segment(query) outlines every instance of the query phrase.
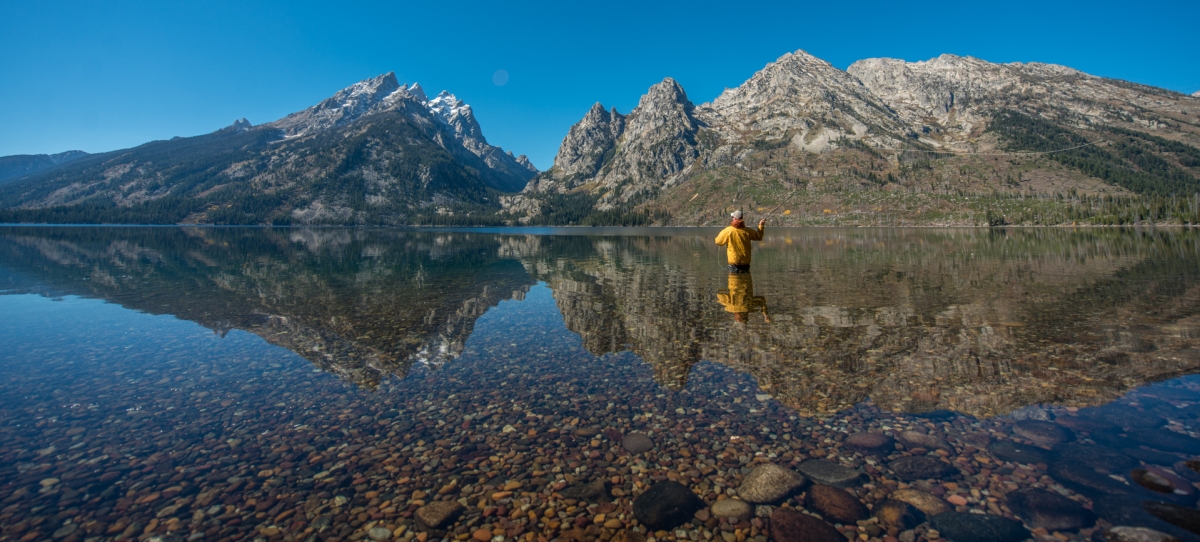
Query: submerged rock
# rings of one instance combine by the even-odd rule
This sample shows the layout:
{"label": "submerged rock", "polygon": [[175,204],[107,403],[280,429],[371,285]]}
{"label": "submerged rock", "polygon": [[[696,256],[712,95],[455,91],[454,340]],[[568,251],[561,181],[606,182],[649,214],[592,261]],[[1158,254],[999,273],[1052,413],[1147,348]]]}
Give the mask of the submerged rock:
{"label": "submerged rock", "polygon": [[836,487],[851,487],[861,484],[866,477],[862,471],[845,467],[827,460],[814,459],[801,462],[796,469],[815,482]]}
{"label": "submerged rock", "polygon": [[836,523],[851,524],[865,518],[869,517],[870,513],[864,504],[856,497],[843,489],[825,485],[817,484],[807,489],[806,500],[807,506],[819,512],[823,517]]}
{"label": "submerged rock", "polygon": [[1182,542],[1178,538],[1162,532],[1142,527],[1120,526],[1115,526],[1103,532],[1103,540],[1106,542]]}
{"label": "submerged rock", "polygon": [[655,530],[668,530],[688,522],[697,511],[705,508],[705,503],[685,486],[673,481],[657,482],[635,499],[632,506],[634,515],[638,521]]}
{"label": "submerged rock", "polygon": [[564,489],[559,493],[565,498],[567,498],[592,502],[597,502],[610,499],[609,490],[610,484],[605,478],[599,478],[589,483],[583,484],[578,484]]}
{"label": "submerged rock", "polygon": [[1058,424],[1047,421],[1029,419],[1016,422],[1012,429],[1013,433],[1020,436],[1041,444],[1052,445],[1061,443],[1073,439],[1074,435],[1070,430]]}
{"label": "submerged rock", "polygon": [[780,501],[793,491],[804,485],[806,481],[804,477],[794,471],[775,464],[765,464],[755,467],[738,488],[737,495],[749,503],[769,503]]}
{"label": "submerged rock", "polygon": [[956,542],[1021,542],[1031,537],[1031,533],[1017,521],[994,515],[948,512],[936,516],[931,519],[931,524],[943,537]]}
{"label": "submerged rock", "polygon": [[415,512],[415,516],[424,526],[434,529],[440,529],[453,522],[464,510],[463,506],[457,502],[453,501],[435,501],[419,508]]}
{"label": "submerged rock", "polygon": [[888,465],[901,480],[912,481],[923,479],[941,479],[957,471],[954,467],[938,458],[930,456],[912,456],[893,461]]}
{"label": "submerged rock", "polygon": [[863,432],[854,434],[847,437],[843,444],[844,448],[867,455],[873,454],[886,455],[894,451],[895,440],[891,437],[882,433],[874,432]]}
{"label": "submerged rock", "polygon": [[932,494],[922,491],[914,489],[904,489],[893,492],[890,496],[891,499],[909,504],[916,508],[928,516],[934,516],[954,510],[944,500]]}
{"label": "submerged rock", "polygon": [[754,510],[752,506],[745,501],[737,499],[723,499],[718,501],[711,506],[711,512],[714,517],[721,518],[729,518],[741,521],[750,519],[754,514]]}
{"label": "submerged rock", "polygon": [[778,508],[771,515],[769,524],[770,540],[774,542],[846,542],[846,538],[835,528],[828,523],[819,519],[791,508]]}
{"label": "submerged rock", "polygon": [[[898,500],[890,499],[875,505],[874,515],[882,525],[889,527],[894,527],[901,531],[913,528],[925,521],[925,514],[911,504]],[[943,504],[938,513],[950,510]]]}
{"label": "submerged rock", "polygon": [[1008,494],[1007,501],[1010,509],[1028,525],[1035,528],[1044,528],[1050,531],[1073,531],[1092,526],[1096,520],[1096,515],[1079,503],[1059,494],[1041,489],[1027,489]]}
{"label": "submerged rock", "polygon": [[622,438],[622,447],[631,453],[636,454],[642,453],[653,449],[655,445],[653,441],[647,435],[640,433],[631,433]]}
{"label": "submerged rock", "polygon": [[1028,464],[1049,463],[1050,454],[1043,450],[1034,446],[1021,444],[1008,440],[1001,440],[993,443],[989,446],[989,450],[993,456],[1003,461],[1007,461],[1015,463]]}
{"label": "submerged rock", "polygon": [[1166,522],[1195,534],[1200,534],[1200,510],[1180,506],[1163,502],[1147,501],[1142,503],[1142,508],[1151,515]]}

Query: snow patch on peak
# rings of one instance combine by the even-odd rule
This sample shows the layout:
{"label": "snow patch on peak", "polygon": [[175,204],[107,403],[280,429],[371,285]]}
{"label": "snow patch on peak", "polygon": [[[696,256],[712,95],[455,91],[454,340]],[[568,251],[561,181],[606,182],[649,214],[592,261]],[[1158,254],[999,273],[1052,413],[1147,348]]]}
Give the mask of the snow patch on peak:
{"label": "snow patch on peak", "polygon": [[431,113],[448,124],[452,124],[454,119],[461,117],[471,116],[471,110],[470,106],[447,91],[444,90],[434,98],[427,101],[427,105]]}
{"label": "snow patch on peak", "polygon": [[407,92],[413,97],[424,104],[428,99],[423,89],[419,83],[415,82],[407,88]]}
{"label": "snow patch on peak", "polygon": [[1197,91],[1191,94],[1191,96],[1196,97],[1200,97],[1200,90],[1197,90]]}

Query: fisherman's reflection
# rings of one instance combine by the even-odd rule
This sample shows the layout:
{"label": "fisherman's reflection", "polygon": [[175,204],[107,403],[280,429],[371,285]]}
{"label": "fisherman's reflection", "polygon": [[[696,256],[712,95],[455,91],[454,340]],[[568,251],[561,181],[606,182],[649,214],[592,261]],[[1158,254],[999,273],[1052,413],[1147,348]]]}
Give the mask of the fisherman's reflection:
{"label": "fisherman's reflection", "polygon": [[728,277],[728,289],[718,291],[717,298],[727,312],[733,313],[735,321],[745,324],[748,320],[748,316],[751,311],[761,311],[765,322],[770,323],[771,319],[769,314],[765,297],[754,295],[752,274],[748,273],[730,273]]}

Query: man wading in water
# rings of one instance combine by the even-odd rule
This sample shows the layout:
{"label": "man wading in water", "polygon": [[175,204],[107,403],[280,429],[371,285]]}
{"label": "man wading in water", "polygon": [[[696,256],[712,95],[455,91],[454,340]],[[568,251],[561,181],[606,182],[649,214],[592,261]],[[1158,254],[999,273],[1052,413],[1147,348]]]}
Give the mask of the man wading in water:
{"label": "man wading in water", "polygon": [[760,220],[756,230],[746,228],[743,219],[743,214],[741,210],[732,212],[732,223],[718,234],[715,240],[716,244],[727,247],[727,257],[730,273],[749,273],[750,269],[752,248],[751,241],[761,241],[764,235],[765,219]]}

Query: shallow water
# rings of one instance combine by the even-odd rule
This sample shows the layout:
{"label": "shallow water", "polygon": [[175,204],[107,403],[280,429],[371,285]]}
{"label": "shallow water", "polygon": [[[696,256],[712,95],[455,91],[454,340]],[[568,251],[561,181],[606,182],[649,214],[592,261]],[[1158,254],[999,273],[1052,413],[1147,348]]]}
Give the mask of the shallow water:
{"label": "shallow water", "polygon": [[[756,250],[752,275],[730,276],[709,230],[496,230],[428,231],[335,229],[0,227],[0,392],[0,540],[176,539],[185,540],[457,538],[590,539],[766,539],[772,508],[753,519],[717,519],[706,509],[679,528],[656,532],[634,518],[633,500],[656,482],[679,481],[707,503],[736,496],[750,469],[767,462],[808,472],[819,459],[862,473],[842,485],[875,516],[887,500],[918,491],[947,510],[1019,519],[1034,535],[1086,540],[1115,525],[1140,525],[1195,540],[1197,473],[1183,463],[1200,452],[1194,429],[1200,407],[1200,325],[1200,232],[1185,230],[774,229]],[[894,525],[878,519],[840,519],[806,486],[766,506],[814,512],[852,538],[933,539],[954,518]],[[465,510],[439,530],[418,523],[416,510],[434,501],[457,501]],[[647,435],[654,448],[633,454],[629,434]],[[600,481],[601,494],[580,498],[579,486]],[[868,447],[851,435],[883,434]]]}

